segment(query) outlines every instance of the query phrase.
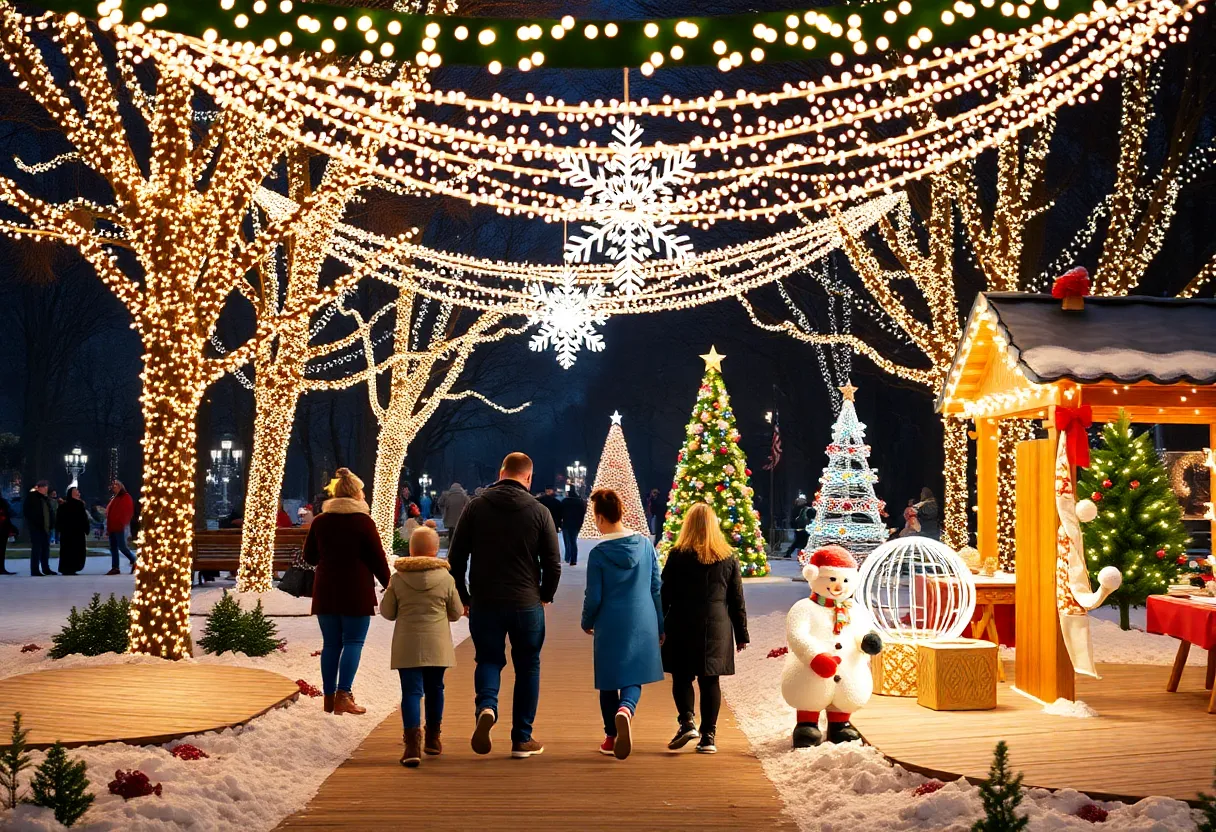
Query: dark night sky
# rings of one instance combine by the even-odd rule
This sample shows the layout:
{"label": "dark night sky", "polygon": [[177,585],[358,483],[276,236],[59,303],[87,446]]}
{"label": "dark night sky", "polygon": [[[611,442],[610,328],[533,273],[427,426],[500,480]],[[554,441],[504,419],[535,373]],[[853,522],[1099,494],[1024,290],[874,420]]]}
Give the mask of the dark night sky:
{"label": "dark night sky", "polygon": [[[537,461],[536,484],[547,483],[577,457],[593,471],[614,410],[619,408],[640,486],[667,489],[703,368],[699,355],[713,344],[727,356],[723,370],[759,495],[768,498],[768,476],[762,469],[770,439],[764,411],[779,408],[786,452],[776,478],[778,506],[785,506],[798,489],[813,491],[823,463],[833,413],[813,348],[755,328],[732,300],[702,309],[612,319],[605,328],[605,352],[580,354],[573,370],[562,371],[551,352],[530,353],[525,336],[483,348],[471,366],[474,385],[507,406],[531,399],[533,406],[515,417],[494,414],[475,402],[444,406],[459,410],[450,444],[433,454],[424,435],[410,452],[412,472],[427,470],[442,487],[455,478],[470,486],[489,481],[506,451],[525,450]],[[96,292],[95,280],[68,251],[52,256],[0,241],[0,351],[0,430],[24,435],[23,447],[39,444],[44,475],[60,476],[62,454],[79,441],[97,462],[112,444],[121,448],[120,473],[130,480],[138,475],[138,341],[114,300]],[[883,375],[862,358],[853,372],[860,418],[868,424],[880,496],[899,506],[925,484],[941,492],[940,432],[927,394]],[[1052,259],[1110,187],[1116,153],[1119,84],[1114,81],[1101,101],[1061,114],[1048,167],[1048,185],[1057,199],[1048,216],[1040,268]],[[1211,257],[1216,231],[1216,178],[1208,171],[1185,188],[1165,247],[1151,267],[1145,293],[1174,293]],[[458,207],[454,220],[443,207],[428,223],[426,240],[437,247],[502,257],[502,240],[512,240],[511,258],[556,262],[560,256],[560,230],[537,222],[527,225]],[[356,389],[342,394],[316,394],[307,401],[331,448],[324,465],[349,464],[370,481],[369,450],[374,448],[366,392]],[[498,83],[553,91],[570,99],[619,96],[620,72],[535,73],[523,80],[508,72]],[[246,445],[251,434],[252,397],[229,378],[213,387],[205,443],[230,434]],[[38,162],[66,149],[62,137],[0,119],[0,170],[12,174],[11,155]],[[1150,156],[1158,160],[1179,98],[1197,92],[1183,87],[1195,53],[1174,51],[1164,70],[1158,118],[1149,133]],[[715,71],[676,70],[632,87],[637,97],[723,84]],[[28,412],[32,391],[45,391],[35,354],[60,366],[68,365],[46,416],[31,429]],[[976,280],[960,238],[956,259],[962,310],[969,308]],[[309,487],[298,448],[293,448],[285,488],[286,497],[304,497]],[[770,230],[758,225],[716,229],[714,237],[695,240],[701,249]],[[1211,145],[1213,130],[1210,83],[1197,93],[1205,97],[1196,145]],[[57,277],[69,296],[48,304],[45,287],[30,289],[30,275]],[[755,89],[781,85],[741,70],[726,83]],[[457,86],[468,82],[468,70],[444,68],[436,83]],[[87,499],[100,491],[105,467],[97,464],[84,480]],[[776,65],[764,73],[823,74],[814,65]],[[700,14],[738,10],[740,3],[699,4]],[[621,14],[620,3],[561,9]],[[65,174],[54,181],[56,189],[88,189]],[[14,107],[18,94],[4,80],[2,108]],[[679,13],[664,4],[654,4],[646,13]],[[1089,250],[1079,260],[1093,268],[1097,251]],[[24,337],[21,322],[28,321],[36,335]],[[87,312],[67,302],[84,298]],[[848,266],[838,255],[837,265],[847,276]]]}

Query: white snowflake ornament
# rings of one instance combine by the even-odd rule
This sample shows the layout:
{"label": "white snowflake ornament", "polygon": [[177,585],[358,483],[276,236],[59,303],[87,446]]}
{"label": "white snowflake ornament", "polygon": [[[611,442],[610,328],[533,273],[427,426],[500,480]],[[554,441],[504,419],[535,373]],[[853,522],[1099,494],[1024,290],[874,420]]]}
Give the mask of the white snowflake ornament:
{"label": "white snowflake ornament", "polygon": [[660,167],[652,168],[646,156],[640,152],[641,129],[631,117],[625,115],[613,129],[614,140],[609,146],[613,153],[594,175],[587,156],[570,154],[558,162],[572,185],[586,190],[582,203],[591,205],[595,223],[582,225],[583,236],[572,235],[566,243],[565,257],[568,262],[589,262],[593,253],[603,253],[615,262],[613,282],[618,291],[628,296],[638,293],[644,284],[641,268],[644,261],[661,252],[670,259],[684,260],[692,256],[693,248],[687,235],[675,235],[676,224],[669,222],[666,206],[673,199],[676,189],[691,181],[695,164],[692,154],[685,150],[663,155]]}
{"label": "white snowflake ornament", "polygon": [[576,286],[574,270],[567,269],[562,273],[561,283],[548,290],[542,282],[530,285],[530,293],[535,306],[527,321],[531,325],[539,324],[539,330],[531,337],[530,348],[534,351],[542,351],[552,346],[556,352],[558,364],[567,370],[574,365],[577,352],[582,348],[592,351],[602,351],[604,347],[603,336],[595,331],[595,326],[605,324],[608,316],[602,311],[603,285],[593,284],[584,289]]}

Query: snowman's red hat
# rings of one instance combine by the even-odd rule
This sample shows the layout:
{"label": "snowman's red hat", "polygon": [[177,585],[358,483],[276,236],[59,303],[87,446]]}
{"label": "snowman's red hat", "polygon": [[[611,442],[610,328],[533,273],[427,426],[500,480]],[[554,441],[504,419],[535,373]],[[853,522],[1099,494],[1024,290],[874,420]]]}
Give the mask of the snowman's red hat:
{"label": "snowman's red hat", "polygon": [[822,568],[857,569],[858,564],[849,551],[840,545],[828,545],[815,550],[804,563],[802,573],[808,582],[813,582]]}

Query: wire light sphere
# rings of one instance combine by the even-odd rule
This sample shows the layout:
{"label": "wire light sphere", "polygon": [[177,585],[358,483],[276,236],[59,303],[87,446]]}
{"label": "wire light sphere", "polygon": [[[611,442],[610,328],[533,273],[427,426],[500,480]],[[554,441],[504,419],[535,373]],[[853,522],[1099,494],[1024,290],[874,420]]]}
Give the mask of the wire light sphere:
{"label": "wire light sphere", "polygon": [[975,609],[976,595],[972,574],[962,558],[947,545],[926,537],[912,536],[886,541],[867,556],[861,567],[854,597],[869,613],[876,627],[885,639],[907,643],[941,641],[957,639],[971,621]]}

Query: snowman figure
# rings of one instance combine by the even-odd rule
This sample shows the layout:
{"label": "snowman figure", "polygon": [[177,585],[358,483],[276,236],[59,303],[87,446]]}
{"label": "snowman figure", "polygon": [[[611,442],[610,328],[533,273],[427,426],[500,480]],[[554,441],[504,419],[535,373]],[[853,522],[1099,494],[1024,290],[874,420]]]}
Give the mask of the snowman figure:
{"label": "snowman figure", "polygon": [[803,573],[810,585],[810,597],[797,602],[787,614],[786,629],[788,649],[782,682],[782,694],[786,702],[797,710],[797,724],[793,733],[793,747],[798,748],[818,746],[825,738],[818,726],[821,711],[827,710],[828,724],[827,740],[836,743],[860,739],[860,735],[849,721],[851,714],[867,703],[874,688],[868,658],[882,650],[881,638],[870,626],[868,614],[851,599],[857,584],[858,564],[844,547],[829,545],[815,551],[805,563]]}

